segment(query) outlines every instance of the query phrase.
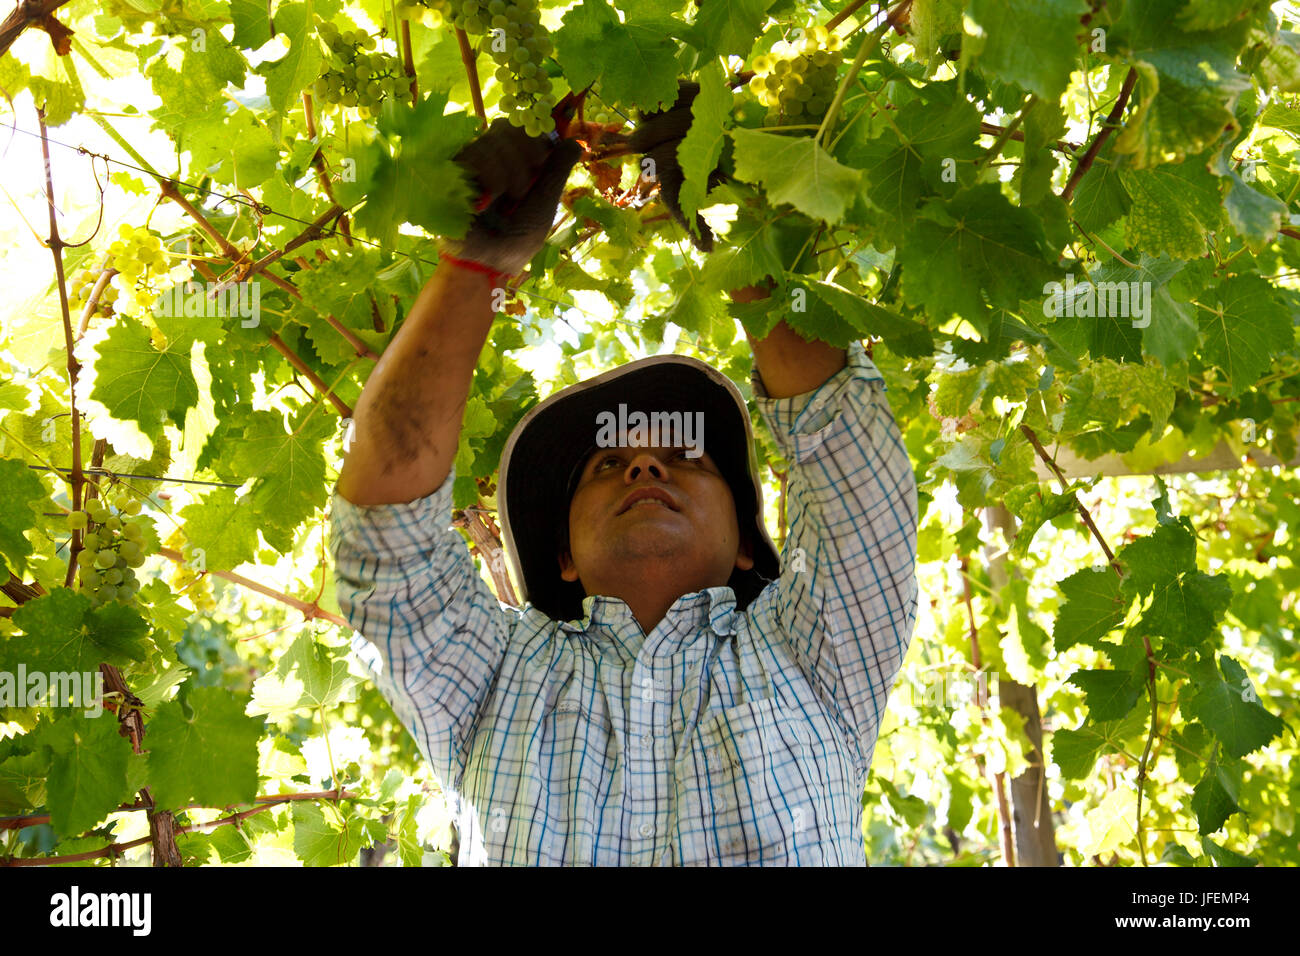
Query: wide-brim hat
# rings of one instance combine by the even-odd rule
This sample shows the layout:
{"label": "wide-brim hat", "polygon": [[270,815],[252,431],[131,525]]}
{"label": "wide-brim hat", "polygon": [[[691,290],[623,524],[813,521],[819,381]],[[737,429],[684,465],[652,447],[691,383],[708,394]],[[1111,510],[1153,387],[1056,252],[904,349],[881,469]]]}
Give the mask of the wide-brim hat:
{"label": "wide-brim hat", "polygon": [[677,355],[660,355],[637,360],[559,391],[530,410],[517,424],[503,450],[499,472],[498,505],[504,544],[523,598],[555,620],[581,619],[585,592],[580,583],[562,580],[558,558],[561,542],[567,539],[569,508],[578,468],[598,446],[598,415],[617,415],[621,404],[631,413],[704,413],[703,445],[733,492],[740,533],[752,541],[754,566],[747,570],[734,569],[728,584],[736,594],[738,609],[743,610],[779,572],[779,555],[764,525],[761,487],[748,409],[738,387],[721,372],[694,358]]}

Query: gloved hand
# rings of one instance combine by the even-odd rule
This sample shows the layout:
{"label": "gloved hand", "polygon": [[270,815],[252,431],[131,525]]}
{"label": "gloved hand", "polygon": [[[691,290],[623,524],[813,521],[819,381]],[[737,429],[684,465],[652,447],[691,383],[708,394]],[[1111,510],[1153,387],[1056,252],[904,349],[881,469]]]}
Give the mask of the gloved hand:
{"label": "gloved hand", "polygon": [[[627,140],[629,147],[635,152],[647,154],[654,162],[654,172],[660,184],[660,196],[676,220],[686,228],[693,244],[702,251],[712,252],[714,235],[702,217],[697,214],[695,220],[698,236],[688,226],[680,205],[680,192],[685,179],[676,155],[678,147],[688,131],[692,120],[691,110],[693,101],[699,91],[698,83],[679,81],[678,96],[673,106],[667,110],[644,115],[641,122]],[[708,189],[721,183],[726,177],[716,168],[709,174]]]}
{"label": "gloved hand", "polygon": [[494,272],[513,275],[521,271],[543,245],[553,221],[568,175],[582,153],[579,143],[565,139],[554,145],[548,137],[530,137],[521,129],[510,125],[505,119],[497,119],[483,134],[463,148],[454,159],[469,171],[481,194],[496,197],[475,218],[467,236],[458,240],[443,239],[439,249],[452,256],[481,264]]}

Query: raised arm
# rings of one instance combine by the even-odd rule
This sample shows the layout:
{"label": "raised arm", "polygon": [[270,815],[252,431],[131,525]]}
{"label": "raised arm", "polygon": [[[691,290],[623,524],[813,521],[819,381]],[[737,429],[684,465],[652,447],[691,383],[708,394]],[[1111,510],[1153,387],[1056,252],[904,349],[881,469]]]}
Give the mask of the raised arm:
{"label": "raised arm", "polygon": [[479,188],[499,197],[477,219],[465,241],[443,243],[443,258],[367,381],[354,412],[355,435],[337,484],[338,494],[356,505],[407,503],[435,492],[449,474],[457,451],[459,430],[475,367],[492,323],[493,289],[503,285],[508,274],[520,271],[543,244],[568,174],[581,149],[567,140],[554,147],[544,139],[529,137],[500,121],[457,157],[473,174]]}

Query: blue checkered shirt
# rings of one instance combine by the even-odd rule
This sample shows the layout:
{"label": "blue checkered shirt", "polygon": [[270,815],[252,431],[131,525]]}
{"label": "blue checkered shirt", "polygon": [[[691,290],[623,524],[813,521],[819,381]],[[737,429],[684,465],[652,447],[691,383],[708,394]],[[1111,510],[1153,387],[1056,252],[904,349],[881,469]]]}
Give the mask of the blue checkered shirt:
{"label": "blue checkered shirt", "polygon": [[860,802],[889,692],[912,636],[917,604],[915,572],[917,505],[914,475],[876,367],[854,343],[847,367],[812,393],[774,401],[754,375],[755,399],[788,462],[788,533],[779,576],[741,613],[729,586],[682,595],[647,636],[622,600],[601,596],[586,597],[582,621],[557,622],[531,606],[513,609],[496,601],[450,520],[452,477],[429,496],[404,504],[360,507],[333,496],[332,542],[339,603],[358,636],[353,643],[444,787],[461,835],[460,864],[561,865],[865,864]]}

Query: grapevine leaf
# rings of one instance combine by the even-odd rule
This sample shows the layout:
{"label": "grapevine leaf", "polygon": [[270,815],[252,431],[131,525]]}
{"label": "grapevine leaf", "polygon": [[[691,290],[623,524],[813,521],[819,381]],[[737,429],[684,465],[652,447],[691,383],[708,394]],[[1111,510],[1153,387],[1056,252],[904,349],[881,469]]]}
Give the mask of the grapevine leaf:
{"label": "grapevine leaf", "polygon": [[1257,860],[1241,855],[1218,844],[1203,835],[1201,841],[1202,848],[1218,867],[1254,867],[1258,865]]}
{"label": "grapevine leaf", "polygon": [[1119,176],[1132,201],[1127,230],[1127,238],[1130,244],[1153,256],[1164,252],[1175,259],[1192,259],[1205,254],[1205,233],[1217,227],[1221,214],[1221,202],[1217,180],[1199,159],[1142,170],[1125,170]]}
{"label": "grapevine leaf", "polygon": [[1098,156],[1095,162],[1079,182],[1071,203],[1074,217],[1081,227],[1089,231],[1097,231],[1129,213],[1131,200],[1122,180],[1121,171],[1112,160],[1113,150],[1109,145]]}
{"label": "grapevine leaf", "polygon": [[17,459],[0,459],[0,498],[5,504],[0,510],[0,554],[14,571],[20,573],[27,568],[27,560],[33,553],[33,547],[24,534],[37,526],[39,516],[31,503],[45,499],[47,491],[35,472]]}
{"label": "grapevine leaf", "polygon": [[278,115],[288,113],[302,89],[312,83],[320,73],[323,59],[312,20],[310,5],[302,3],[281,4],[276,10],[274,26],[277,34],[287,40],[289,48],[283,57],[262,69],[266,79],[266,88],[271,107]]}
{"label": "grapevine leaf", "polygon": [[318,643],[308,634],[303,634],[280,657],[274,670],[260,677],[254,684],[248,714],[255,715],[267,714],[275,721],[290,715],[297,709],[331,707],[341,701],[350,699],[356,680],[349,675],[346,658]]}
{"label": "grapevine leaf", "polygon": [[230,7],[231,18],[234,25],[233,43],[248,49],[257,49],[271,38],[270,25],[269,6],[259,0],[231,0]]}
{"label": "grapevine leaf", "polygon": [[[1076,35],[1079,31],[1080,17],[1090,11],[1085,0],[972,0],[967,6],[967,17],[987,35],[979,62],[988,72],[1036,94],[1044,100],[1057,100],[1065,90],[1077,57]],[[1035,36],[1033,56],[1026,55],[1025,36]]]}
{"label": "grapevine leaf", "polygon": [[1067,601],[1059,611],[1053,633],[1054,643],[1057,651],[1064,651],[1078,643],[1098,647],[1102,637],[1123,623],[1127,605],[1120,595],[1120,580],[1110,567],[1082,569],[1063,580],[1059,586]]}
{"label": "grapevine leaf", "polygon": [[10,671],[19,662],[47,673],[83,673],[96,671],[100,663],[122,665],[147,659],[149,651],[145,637],[149,628],[137,611],[116,602],[91,611],[89,598],[66,588],[56,588],[49,593],[27,602],[15,610],[12,621],[27,636],[8,640],[0,645],[0,656]]}
{"label": "grapevine leaf", "polygon": [[924,307],[933,320],[946,320],[952,315],[974,316],[983,313],[983,294],[993,304],[1016,308],[1021,300],[1042,296],[1046,283],[1059,274],[1054,255],[1048,251],[1042,224],[1032,213],[1014,206],[1003,196],[998,184],[983,184],[961,191],[948,203],[933,202],[924,207],[897,254],[903,269],[903,295],[909,302]]}
{"label": "grapevine leaf", "polygon": [[1216,757],[1212,757],[1203,776],[1194,789],[1191,804],[1198,821],[1198,834],[1205,836],[1218,831],[1230,816],[1241,811],[1238,801],[1238,783],[1222,767]]}
{"label": "grapevine leaf", "polygon": [[48,802],[53,828],[62,836],[74,836],[95,827],[130,796],[131,788],[127,776],[127,763],[132,751],[129,741],[119,734],[117,721],[111,718],[89,717],[78,713],[62,718],[51,724],[41,738],[52,750],[48,788]]}
{"label": "grapevine leaf", "polygon": [[220,807],[250,801],[257,791],[257,744],[264,722],[245,715],[247,696],[215,687],[194,687],[188,695],[189,715],[179,699],[161,704],[149,724],[148,747],[149,780],[155,798],[162,807],[181,808],[193,800],[203,806]]}
{"label": "grapevine leaf", "polygon": [[160,352],[152,346],[147,326],[133,322],[115,322],[99,347],[91,398],[102,403],[113,418],[136,423],[144,434],[156,441],[162,437],[165,421],[183,428],[186,411],[198,403],[198,390],[192,368],[189,347],[177,348],[175,343]]}
{"label": "grapevine leaf", "polygon": [[299,801],[294,803],[292,814],[294,829],[293,850],[307,866],[330,866],[343,865],[352,861],[364,846],[370,845],[364,821],[356,816],[346,815],[332,803],[310,803]]}
{"label": "grapevine leaf", "polygon": [[[724,124],[732,102],[732,96],[719,66],[711,62],[700,74],[700,91],[691,106],[691,125],[678,147],[677,156],[684,178],[678,199],[687,223],[694,227],[696,212],[705,204],[709,177],[717,165],[725,139]],[[702,8],[700,16],[704,17],[706,9],[729,9],[728,4],[714,4],[707,8]]]}
{"label": "grapevine leaf", "polygon": [[767,9],[775,0],[731,0],[725,3],[700,4],[695,22],[683,37],[699,50],[704,57],[712,57],[730,55],[747,56],[759,32]]}
{"label": "grapevine leaf", "polygon": [[1200,326],[1205,342],[1203,349],[1204,359],[1224,370],[1230,383],[1229,398],[1245,392],[1271,364],[1274,355],[1290,350],[1295,340],[1293,323],[1289,311],[1274,298],[1272,286],[1259,275],[1238,275],[1224,281],[1212,291],[1200,314]]}
{"label": "grapevine leaf", "polygon": [[1213,678],[1199,681],[1197,694],[1187,703],[1188,713],[1207,727],[1221,743],[1225,751],[1233,758],[1240,758],[1263,747],[1285,729],[1284,722],[1261,705],[1243,668],[1232,657],[1220,656],[1219,663],[1224,679]]}
{"label": "grapevine leaf", "polygon": [[186,540],[192,547],[203,549],[205,563],[212,567],[232,570],[241,564],[253,560],[257,547],[257,532],[262,522],[248,498],[236,498],[236,489],[219,488],[181,510]]}
{"label": "grapevine leaf", "polygon": [[860,185],[862,173],[838,163],[810,137],[793,137],[739,128],[730,131],[735,147],[736,176],[741,180],[763,185],[772,204],[789,204],[808,215],[832,224],[839,222]]}
{"label": "grapevine leaf", "polygon": [[244,477],[256,479],[248,504],[262,520],[261,531],[271,545],[284,554],[291,548],[295,529],[318,508],[323,507],[327,499],[322,442],[333,434],[335,426],[321,406],[308,404],[297,413],[288,432],[279,413],[268,411],[254,411],[247,416],[243,437],[232,450],[229,457],[230,467]]}
{"label": "grapevine leaf", "polygon": [[1135,673],[1111,670],[1078,670],[1068,680],[1085,691],[1090,721],[1122,720],[1132,711],[1144,690],[1143,682]]}
{"label": "grapevine leaf", "polygon": [[1065,779],[1083,779],[1089,775],[1099,755],[1105,750],[1120,749],[1123,741],[1133,733],[1143,730],[1144,715],[1141,709],[1134,709],[1125,720],[1095,722],[1087,719],[1079,728],[1057,730],[1052,736],[1052,761],[1056,763]]}
{"label": "grapevine leaf", "polygon": [[562,28],[554,34],[557,59],[566,64],[566,77],[575,90],[599,82],[600,95],[608,102],[623,103],[646,110],[657,110],[675,101],[678,93],[677,80],[676,46],[667,33],[662,19],[641,19],[631,14],[621,23],[614,8],[603,0],[585,0],[565,13]]}

